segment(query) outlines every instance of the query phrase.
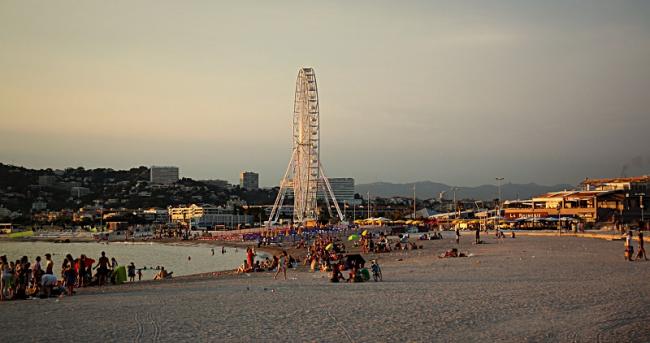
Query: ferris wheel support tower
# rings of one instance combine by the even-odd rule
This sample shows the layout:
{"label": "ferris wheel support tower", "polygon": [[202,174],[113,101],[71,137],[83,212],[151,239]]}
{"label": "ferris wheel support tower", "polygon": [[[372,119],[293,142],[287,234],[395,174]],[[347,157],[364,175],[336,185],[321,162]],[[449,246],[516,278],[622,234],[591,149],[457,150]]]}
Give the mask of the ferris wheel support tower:
{"label": "ferris wheel support tower", "polygon": [[328,179],[325,175],[320,159],[320,141],[319,104],[316,77],[313,68],[301,68],[297,76],[294,101],[293,130],[292,138],[293,142],[292,155],[288,166],[280,184],[280,188],[267,225],[278,221],[287,191],[292,188],[294,197],[293,222],[301,224],[318,218],[317,195],[319,188],[322,190],[328,210],[332,216],[329,200],[331,199],[341,222],[344,218],[335,197]]}

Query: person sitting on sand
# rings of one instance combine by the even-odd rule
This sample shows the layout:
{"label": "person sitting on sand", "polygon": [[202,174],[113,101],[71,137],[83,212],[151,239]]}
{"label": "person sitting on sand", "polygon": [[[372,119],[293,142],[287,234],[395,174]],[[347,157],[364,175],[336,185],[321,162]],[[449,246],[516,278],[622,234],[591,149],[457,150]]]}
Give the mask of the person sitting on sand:
{"label": "person sitting on sand", "polygon": [[467,257],[467,255],[463,253],[459,253],[458,250],[459,249],[453,248],[448,250],[447,251],[439,256],[437,257],[442,258],[448,258],[463,257]]}
{"label": "person sitting on sand", "polygon": [[165,267],[161,267],[159,272],[154,276],[154,280],[160,280],[168,278],[170,278],[172,273],[168,273],[164,268]]}
{"label": "person sitting on sand", "polygon": [[237,269],[237,273],[239,274],[244,273],[248,273],[252,271],[252,269],[253,268],[249,267],[248,262],[247,260],[244,260],[243,264]]}
{"label": "person sitting on sand", "polygon": [[337,283],[341,280],[344,280],[344,276],[343,275],[339,269],[339,265],[337,264],[333,264],[332,267],[332,271],[330,275],[330,282]]}
{"label": "person sitting on sand", "polygon": [[357,270],[355,266],[354,265],[350,270],[348,276],[348,280],[347,278],[346,282],[349,283],[357,282],[356,279]]}

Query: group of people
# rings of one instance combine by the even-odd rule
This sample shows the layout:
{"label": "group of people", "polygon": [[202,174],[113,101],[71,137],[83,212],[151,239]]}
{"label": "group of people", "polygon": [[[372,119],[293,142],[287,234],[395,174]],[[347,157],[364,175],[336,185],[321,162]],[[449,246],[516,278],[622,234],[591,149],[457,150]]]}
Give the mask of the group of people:
{"label": "group of people", "polygon": [[[0,271],[1,275],[0,286],[0,300],[19,299],[26,299],[30,297],[41,297],[45,298],[54,295],[66,294],[70,296],[74,295],[76,287],[101,286],[114,281],[118,264],[115,258],[109,259],[103,251],[97,261],[82,254],[78,258],[74,258],[71,254],[67,254],[63,259],[58,277],[55,273],[54,262],[50,253],[45,254],[45,262],[38,255],[31,263],[26,255],[15,261],[9,261],[6,255],[0,256]],[[141,281],[142,275],[141,269],[136,271],[135,265],[132,261],[128,268],[129,281],[135,281],[136,274]]]}
{"label": "group of people", "polygon": [[638,250],[636,256],[634,256],[633,235],[632,230],[629,230],[626,237],[625,242],[625,260],[630,261],[644,259],[646,262],[648,259],[645,252],[644,243],[643,232],[639,231],[637,236],[638,240]]}
{"label": "group of people", "polygon": [[281,273],[283,273],[284,279],[287,279],[286,274],[287,268],[295,268],[299,261],[284,250],[278,254],[274,255],[271,260],[268,256],[264,260],[254,259],[257,255],[253,247],[249,247],[246,251],[247,258],[237,270],[237,274],[256,272],[262,272],[266,271],[270,272],[275,270],[276,272],[274,276],[276,278]]}

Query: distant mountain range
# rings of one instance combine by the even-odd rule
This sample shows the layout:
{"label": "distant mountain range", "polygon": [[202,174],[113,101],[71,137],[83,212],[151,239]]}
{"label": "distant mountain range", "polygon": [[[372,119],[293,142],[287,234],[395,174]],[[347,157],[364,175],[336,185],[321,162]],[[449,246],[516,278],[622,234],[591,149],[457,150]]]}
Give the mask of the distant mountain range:
{"label": "distant mountain range", "polygon": [[[450,186],[445,184],[428,181],[422,181],[413,183],[397,183],[379,182],[364,184],[359,184],[355,186],[355,191],[365,197],[369,190],[371,197],[387,197],[396,196],[413,197],[413,187],[415,184],[416,197],[420,199],[437,198],[441,192],[446,191],[445,196],[446,199],[453,199],[453,193],[452,187],[456,187],[456,199],[492,200],[498,197],[498,190],[497,185],[484,185],[473,187],[464,187]],[[526,199],[533,196],[549,192],[575,188],[577,186],[566,184],[561,184],[549,186],[534,183],[522,184],[507,183],[500,186],[503,200],[514,199]]]}

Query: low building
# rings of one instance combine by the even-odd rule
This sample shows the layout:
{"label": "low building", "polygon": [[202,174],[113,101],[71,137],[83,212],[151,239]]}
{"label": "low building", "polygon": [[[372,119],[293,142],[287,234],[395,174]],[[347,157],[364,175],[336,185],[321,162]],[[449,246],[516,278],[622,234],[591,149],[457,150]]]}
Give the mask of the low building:
{"label": "low building", "polygon": [[150,208],[142,211],[142,215],[144,219],[150,222],[158,224],[163,224],[169,222],[169,211],[166,209],[154,208]]}
{"label": "low building", "polygon": [[201,229],[212,229],[218,226],[224,226],[228,228],[235,228],[240,225],[253,224],[253,217],[250,215],[233,214],[232,212],[222,208],[211,205],[199,205],[193,204],[186,207],[172,207],[168,208],[169,217],[172,223],[181,223],[187,225],[189,224],[192,228]]}
{"label": "low building", "polygon": [[503,207],[503,215],[506,219],[511,220],[522,218],[570,217],[574,217],[579,218],[587,222],[617,222],[626,213],[625,196],[622,191],[589,191],[573,190],[571,191],[552,192],[533,197],[532,199],[523,201],[505,201]]}

